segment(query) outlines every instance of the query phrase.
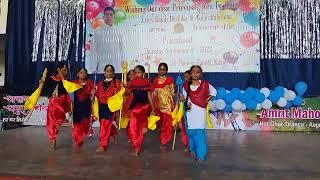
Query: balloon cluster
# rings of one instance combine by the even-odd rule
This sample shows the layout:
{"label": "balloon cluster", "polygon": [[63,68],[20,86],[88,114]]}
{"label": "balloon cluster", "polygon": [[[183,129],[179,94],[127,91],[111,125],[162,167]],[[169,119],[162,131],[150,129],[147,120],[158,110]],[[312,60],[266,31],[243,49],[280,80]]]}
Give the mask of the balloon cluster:
{"label": "balloon cluster", "polygon": [[218,110],[228,112],[236,111],[253,110],[270,109],[274,105],[284,108],[288,109],[292,107],[298,107],[302,106],[303,102],[303,96],[307,90],[307,84],[304,82],[299,82],[295,84],[295,91],[282,87],[284,86],[278,86],[272,90],[265,87],[260,90],[252,87],[249,87],[243,91],[238,88],[234,88],[230,91],[220,86],[217,90],[217,96],[213,97],[209,104],[210,110],[214,111]]}

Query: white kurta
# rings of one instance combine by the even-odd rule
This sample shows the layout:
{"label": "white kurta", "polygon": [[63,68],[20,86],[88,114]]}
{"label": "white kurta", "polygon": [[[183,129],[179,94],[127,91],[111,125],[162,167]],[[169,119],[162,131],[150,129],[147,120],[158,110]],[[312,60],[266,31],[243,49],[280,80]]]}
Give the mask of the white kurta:
{"label": "white kurta", "polygon": [[121,72],[121,61],[123,60],[124,54],[123,45],[123,41],[122,36],[119,29],[114,25],[111,26],[104,24],[97,29],[93,32],[92,45],[92,58],[90,64],[90,69],[94,69],[95,70],[98,62],[99,62],[98,71],[99,73],[103,73],[105,65],[110,64],[114,66],[115,70],[116,74],[117,73]]}
{"label": "white kurta", "polygon": [[[191,103],[191,107],[189,111],[187,111],[187,115],[188,129],[205,129],[206,127],[206,109],[199,106],[191,102],[189,97],[188,102],[188,104]],[[213,86],[209,84],[209,95],[214,96],[216,96],[217,92],[216,90]],[[191,85],[190,86],[190,91],[196,91],[199,86]],[[185,98],[187,95],[187,93],[184,88],[183,90],[183,94]]]}

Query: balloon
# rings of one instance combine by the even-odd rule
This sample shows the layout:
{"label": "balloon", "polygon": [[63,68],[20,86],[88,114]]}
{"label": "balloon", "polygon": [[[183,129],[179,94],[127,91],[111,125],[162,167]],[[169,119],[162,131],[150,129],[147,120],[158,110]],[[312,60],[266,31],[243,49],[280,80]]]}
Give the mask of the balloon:
{"label": "balloon", "polygon": [[90,50],[91,48],[91,42],[90,41],[86,41],[85,46],[85,50]]}
{"label": "balloon", "polygon": [[283,108],[287,109],[290,109],[292,107],[293,103],[291,101],[287,101],[287,103],[285,107]]}
{"label": "balloon", "polygon": [[261,103],[258,103],[256,109],[257,110],[261,110],[262,108],[262,107]]}
{"label": "balloon", "polygon": [[302,97],[298,96],[296,96],[296,97],[293,101],[293,105],[296,107],[300,107],[302,105],[303,101]]}
{"label": "balloon", "polygon": [[284,87],[280,86],[278,86],[274,89],[275,93],[276,91],[282,98],[284,95],[285,90]]}
{"label": "balloon", "polygon": [[240,37],[240,42],[245,48],[249,48],[253,46],[259,42],[260,40],[260,36],[256,32],[250,31],[248,32],[244,32]]}
{"label": "balloon", "polygon": [[216,99],[215,105],[218,110],[223,110],[225,108],[226,104],[224,100],[222,99],[218,99],[217,101]]}
{"label": "balloon", "polygon": [[230,64],[234,64],[233,65],[238,61],[239,57],[239,55],[237,53],[233,52],[226,52],[225,54],[224,52],[223,58],[225,61],[226,62]]}
{"label": "balloon", "polygon": [[248,24],[254,27],[256,27],[260,25],[260,16],[258,11],[254,10],[255,11],[252,11],[243,15],[244,21]]}
{"label": "balloon", "polygon": [[91,23],[91,25],[93,29],[97,29],[99,27],[104,24],[104,20],[99,18],[94,19]]}
{"label": "balloon", "polygon": [[232,104],[234,102],[235,98],[233,94],[231,93],[227,93],[224,97],[224,99],[227,105],[228,104]]}
{"label": "balloon", "polygon": [[224,109],[224,111],[230,113],[228,112],[232,112],[232,108],[231,104],[227,104]]}
{"label": "balloon", "polygon": [[140,5],[144,7],[146,7],[154,3],[154,0],[136,0],[136,2]]}
{"label": "balloon", "polygon": [[254,100],[250,100],[245,103],[247,108],[247,109],[251,110],[255,110],[257,106],[257,104]]}
{"label": "balloon", "polygon": [[268,98],[272,103],[276,103],[280,98],[280,96],[277,92],[273,91],[271,91],[269,97]]}
{"label": "balloon", "polygon": [[242,107],[242,103],[238,100],[235,100],[232,104],[232,109],[235,111],[241,111]]}
{"label": "balloon", "polygon": [[287,105],[287,100],[285,98],[281,97],[277,102],[277,104],[278,106],[283,108],[284,107]]}
{"label": "balloon", "polygon": [[251,5],[250,0],[241,0],[240,3],[240,7],[243,12],[247,13],[251,11],[251,10],[255,7]]}
{"label": "balloon", "polygon": [[121,23],[126,19],[126,15],[125,12],[124,12],[121,10],[117,9],[116,11],[115,9],[115,16],[114,23],[117,25]]}
{"label": "balloon", "polygon": [[289,91],[285,92],[284,97],[287,101],[293,101],[295,99],[296,95],[297,94],[293,91],[291,90],[287,90]]}
{"label": "balloon", "polygon": [[260,92],[264,94],[266,98],[270,95],[270,90],[267,88],[265,87],[261,89]]}
{"label": "balloon", "polygon": [[248,93],[244,92],[245,93],[241,93],[239,97],[239,100],[243,103],[244,103],[250,100],[250,95]]}
{"label": "balloon", "polygon": [[226,92],[225,88],[221,87],[219,87],[217,91],[217,96],[220,98],[224,98],[225,94],[226,96]]}
{"label": "balloon", "polygon": [[155,0],[156,3],[161,6],[165,6],[169,4],[170,0]]}
{"label": "balloon", "polygon": [[266,99],[262,104],[262,108],[265,109],[270,109],[272,106],[272,102],[268,99]]}
{"label": "balloon", "polygon": [[241,111],[245,111],[247,109],[246,104],[242,103]]}
{"label": "balloon", "polygon": [[251,6],[252,7],[257,8],[255,9],[260,9],[260,0],[250,0]]}
{"label": "balloon", "polygon": [[114,7],[115,5],[115,4],[114,0],[99,0],[100,7],[100,11],[103,13],[104,13],[104,9],[107,7]]}
{"label": "balloon", "polygon": [[254,99],[257,103],[261,103],[264,102],[265,98],[266,99],[264,94],[260,92],[258,92],[254,98]]}
{"label": "balloon", "polygon": [[220,23],[225,24],[232,26],[236,25],[238,22],[240,18],[239,12],[227,9],[224,10],[222,10],[217,13],[217,16],[222,18],[217,19]]}
{"label": "balloon", "polygon": [[297,82],[295,85],[295,90],[298,96],[304,97],[303,96],[307,90],[307,84],[304,82]]}
{"label": "balloon", "polygon": [[115,0],[115,7],[116,7],[120,8],[126,6],[124,5],[128,5],[129,1],[130,0]]}
{"label": "balloon", "polygon": [[258,90],[252,87],[248,87],[245,91],[247,93],[249,93],[247,94],[251,97],[249,98],[254,98],[255,96],[258,92]]}
{"label": "balloon", "polygon": [[213,101],[209,101],[209,110],[213,111],[217,111],[217,109],[215,105],[216,101],[215,100]]}
{"label": "balloon", "polygon": [[238,88],[233,88],[231,91],[231,93],[235,96],[233,97],[238,98],[241,93],[241,90]]}
{"label": "balloon", "polygon": [[99,2],[97,2],[93,0],[92,1],[86,2],[86,19],[91,20],[95,18],[99,13],[100,11],[100,7],[98,3]]}

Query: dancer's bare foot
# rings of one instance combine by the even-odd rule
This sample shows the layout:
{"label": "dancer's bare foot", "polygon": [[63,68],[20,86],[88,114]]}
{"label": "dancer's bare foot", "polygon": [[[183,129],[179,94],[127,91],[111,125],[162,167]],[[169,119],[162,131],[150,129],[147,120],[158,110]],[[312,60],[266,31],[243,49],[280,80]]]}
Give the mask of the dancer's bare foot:
{"label": "dancer's bare foot", "polygon": [[117,135],[115,135],[114,137],[113,135],[114,144],[118,145],[116,144],[118,144]]}
{"label": "dancer's bare foot", "polygon": [[160,149],[164,150],[167,149],[167,146],[163,144],[161,144],[160,147]]}
{"label": "dancer's bare foot", "polygon": [[104,152],[105,150],[105,148],[101,147],[100,147],[95,151],[98,152]]}
{"label": "dancer's bare foot", "polygon": [[138,157],[140,153],[140,150],[135,150],[135,156]]}
{"label": "dancer's bare foot", "polygon": [[75,152],[79,152],[80,150],[80,145],[74,144],[74,148],[73,146]]}
{"label": "dancer's bare foot", "polygon": [[197,159],[197,163],[201,164],[202,163],[205,161],[201,159]]}
{"label": "dancer's bare foot", "polygon": [[56,148],[56,140],[54,139],[52,140],[50,140],[50,145],[49,150],[55,150]]}

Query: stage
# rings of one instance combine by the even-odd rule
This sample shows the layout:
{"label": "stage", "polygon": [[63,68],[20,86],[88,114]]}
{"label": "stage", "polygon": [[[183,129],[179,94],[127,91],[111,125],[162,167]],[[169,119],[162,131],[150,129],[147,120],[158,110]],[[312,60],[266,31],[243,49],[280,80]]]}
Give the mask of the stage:
{"label": "stage", "polygon": [[73,152],[71,131],[70,127],[63,127],[58,137],[57,151],[49,151],[45,127],[25,127],[1,132],[0,139],[0,180],[5,179],[39,179],[129,179],[181,179],[281,179],[320,179],[319,142],[320,133],[292,133],[232,131],[207,130],[209,151],[206,163],[199,164],[184,154],[183,147],[180,137],[180,133],[177,134],[177,143],[176,150],[163,152],[159,148],[158,132],[149,132],[145,135],[145,139],[140,157],[135,157],[129,151],[129,146],[123,129],[120,134],[119,144],[115,145],[112,140],[107,152],[100,153],[95,152],[98,142],[97,135],[98,129],[95,129],[95,136],[90,140],[86,139],[80,152]]}

